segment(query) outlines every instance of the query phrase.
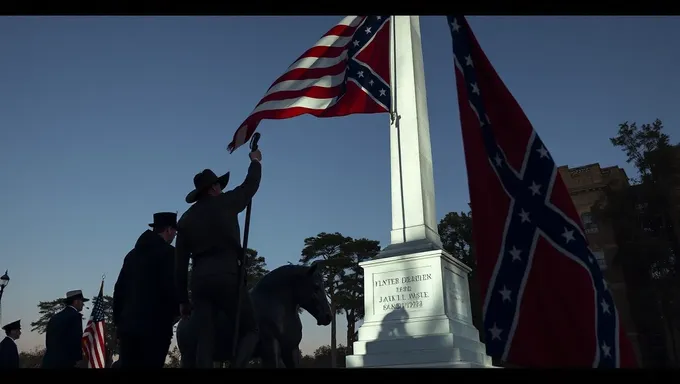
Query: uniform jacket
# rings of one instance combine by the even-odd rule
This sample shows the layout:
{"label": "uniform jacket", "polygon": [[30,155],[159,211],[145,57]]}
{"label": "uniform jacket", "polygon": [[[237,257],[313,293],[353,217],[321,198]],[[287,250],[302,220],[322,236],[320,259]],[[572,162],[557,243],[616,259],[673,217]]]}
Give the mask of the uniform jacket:
{"label": "uniform jacket", "polygon": [[7,336],[0,342],[0,369],[10,369],[19,368],[19,356],[18,349],[16,343],[13,339]]}
{"label": "uniform jacket", "polygon": [[223,254],[227,257],[233,258],[233,271],[237,270],[237,257],[241,253],[240,228],[238,222],[238,214],[244,210],[259,188],[261,177],[261,164],[257,161],[251,161],[246,178],[241,185],[231,190],[216,196],[206,196],[194,203],[182,216],[178,222],[175,276],[178,297],[181,303],[188,303],[188,266],[190,257],[194,257],[194,264],[199,256],[209,254]]}
{"label": "uniform jacket", "polygon": [[174,321],[179,315],[179,302],[176,297],[174,286],[174,247],[154,232],[147,229],[138,239],[134,247],[127,255],[115,285],[113,299],[113,317],[119,335],[123,336],[127,334],[145,334],[156,332],[171,335]]}
{"label": "uniform jacket", "polygon": [[83,359],[81,341],[83,333],[82,316],[73,306],[68,306],[61,311],[53,316],[48,323],[46,331],[46,349],[42,364],[42,368],[74,368],[76,363]]}

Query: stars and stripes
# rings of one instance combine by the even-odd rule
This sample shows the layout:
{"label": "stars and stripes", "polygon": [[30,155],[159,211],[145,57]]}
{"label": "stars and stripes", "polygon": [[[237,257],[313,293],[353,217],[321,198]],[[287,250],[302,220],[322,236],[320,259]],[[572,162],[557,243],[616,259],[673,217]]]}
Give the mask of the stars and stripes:
{"label": "stars and stripes", "polygon": [[104,282],[102,281],[98,296],[93,301],[93,308],[82,338],[82,347],[84,354],[88,361],[88,368],[105,368],[106,361],[105,326],[103,288]]}
{"label": "stars and stripes", "polygon": [[361,113],[389,113],[390,100],[389,65],[389,16],[347,16],[323,36],[316,44],[297,59],[272,85],[254,109],[237,130],[228,148],[231,152],[248,141],[262,119],[286,119],[305,114],[310,114],[317,117],[335,117]]}
{"label": "stars and stripes", "polygon": [[464,16],[447,16],[452,37],[461,121],[470,188],[471,204],[474,214],[473,227],[480,278],[485,293],[484,312],[484,329],[488,354],[509,362],[525,366],[565,366],[619,367],[635,365],[630,348],[619,326],[619,316],[596,259],[590,250],[571,199],[552,158],[519,106],[498,76],[479,46]]}

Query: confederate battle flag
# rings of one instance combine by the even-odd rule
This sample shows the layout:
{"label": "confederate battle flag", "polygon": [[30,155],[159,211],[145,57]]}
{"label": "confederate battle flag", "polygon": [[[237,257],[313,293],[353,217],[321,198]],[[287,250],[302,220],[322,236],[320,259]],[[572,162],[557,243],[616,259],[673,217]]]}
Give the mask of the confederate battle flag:
{"label": "confederate battle flag", "polygon": [[631,346],[620,324],[619,315],[596,260],[590,249],[574,205],[549,152],[527,118],[486,57],[463,16],[447,16],[452,37],[458,98],[473,218],[473,234],[477,264],[484,302],[484,328],[487,353],[508,363],[525,367],[635,367],[636,361]]}

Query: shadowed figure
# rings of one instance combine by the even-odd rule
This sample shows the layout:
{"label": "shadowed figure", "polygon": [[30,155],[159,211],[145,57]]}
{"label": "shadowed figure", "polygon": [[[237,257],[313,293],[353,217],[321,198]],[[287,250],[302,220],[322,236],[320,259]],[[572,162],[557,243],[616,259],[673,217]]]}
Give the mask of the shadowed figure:
{"label": "shadowed figure", "polygon": [[387,314],[383,319],[381,323],[381,330],[379,335],[379,339],[400,338],[409,336],[406,331],[405,324],[409,318],[408,312],[402,307],[397,307]]}
{"label": "shadowed figure", "polygon": [[[302,338],[302,326],[298,310],[299,307],[303,308],[317,320],[317,324],[325,326],[331,324],[331,310],[325,293],[323,277],[319,268],[319,263],[315,263],[310,266],[286,265],[275,269],[263,277],[249,292],[256,320],[259,327],[259,338],[253,358],[261,358],[263,368],[279,368],[282,361],[287,369],[298,367],[300,358],[299,345]],[[183,368],[193,368],[196,364],[197,332],[197,323],[190,317],[180,321],[177,328],[177,340],[180,351]],[[215,346],[214,361],[232,361],[230,348],[234,324],[220,312],[215,322],[218,326]]]}

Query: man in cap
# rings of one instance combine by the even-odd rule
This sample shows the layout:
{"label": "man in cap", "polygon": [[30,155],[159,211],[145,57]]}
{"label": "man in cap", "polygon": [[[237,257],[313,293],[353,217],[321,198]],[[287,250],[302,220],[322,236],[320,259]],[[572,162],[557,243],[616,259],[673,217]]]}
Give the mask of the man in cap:
{"label": "man in cap", "polygon": [[19,368],[19,355],[16,340],[21,336],[21,329],[20,320],[18,320],[3,326],[6,336],[0,343],[0,370],[5,369],[12,369]]}
{"label": "man in cap", "polygon": [[217,178],[213,171],[207,169],[194,176],[195,189],[187,195],[186,202],[193,205],[185,212],[179,221],[176,254],[176,281],[182,316],[186,316],[191,312],[188,295],[188,267],[190,256],[193,260],[191,288],[193,311],[198,330],[198,341],[196,363],[197,368],[213,368],[213,355],[215,347],[216,329],[215,318],[218,311],[224,311],[230,321],[234,321],[235,315],[237,283],[242,285],[241,294],[240,332],[237,355],[231,359],[234,367],[243,367],[249,361],[258,340],[258,330],[249,296],[245,288],[245,281],[237,281],[238,259],[242,253],[238,220],[238,214],[244,210],[259,188],[261,177],[261,154],[258,149],[250,153],[251,162],[244,182],[233,190],[223,193],[229,179],[229,172]]}
{"label": "man in cap", "polygon": [[153,215],[154,222],[150,224],[151,230],[147,230],[140,235],[134,247],[126,256],[114,288],[113,301],[113,316],[120,342],[120,368],[162,368],[171,343],[174,323],[179,319],[179,307],[174,284],[174,248],[171,244],[177,232],[177,212],[160,212]]}
{"label": "man in cap", "polygon": [[73,368],[77,365],[83,364],[83,356],[81,342],[83,332],[82,317],[81,312],[85,304],[89,299],[84,298],[81,290],[68,291],[64,300],[65,308],[53,316],[49,321],[46,330],[46,349],[42,364],[42,368]]}

